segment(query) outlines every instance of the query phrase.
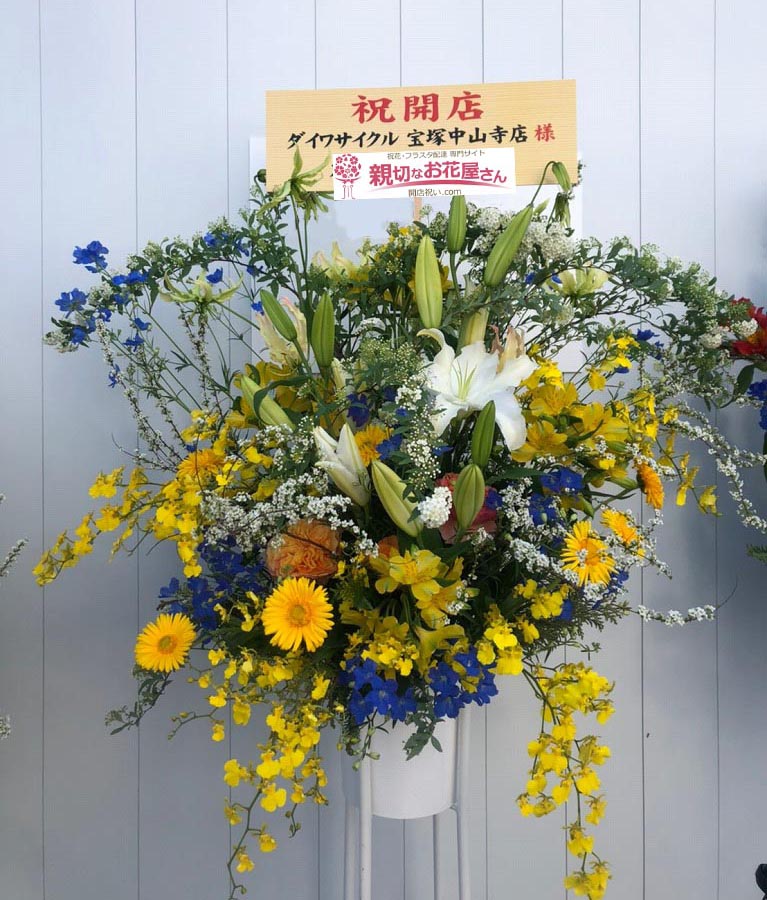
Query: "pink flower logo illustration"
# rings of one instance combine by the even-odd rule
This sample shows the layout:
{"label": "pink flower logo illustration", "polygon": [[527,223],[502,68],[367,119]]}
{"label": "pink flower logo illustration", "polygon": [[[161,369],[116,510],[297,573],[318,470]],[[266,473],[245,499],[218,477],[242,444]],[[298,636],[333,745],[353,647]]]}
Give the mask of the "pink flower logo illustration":
{"label": "pink flower logo illustration", "polygon": [[343,195],[343,199],[353,199],[353,183],[360,177],[361,171],[361,164],[357,156],[353,154],[342,154],[336,157],[333,169],[334,176],[342,182],[344,188]]}

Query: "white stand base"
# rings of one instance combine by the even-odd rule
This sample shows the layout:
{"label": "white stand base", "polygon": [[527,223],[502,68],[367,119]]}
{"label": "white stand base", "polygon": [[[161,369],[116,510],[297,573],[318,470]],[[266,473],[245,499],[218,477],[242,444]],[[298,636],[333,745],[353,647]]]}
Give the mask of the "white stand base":
{"label": "white stand base", "polygon": [[[347,791],[345,818],[344,900],[373,900],[372,885],[372,821],[374,813],[372,769],[381,761],[366,758],[361,763],[359,774],[359,798]],[[458,858],[459,900],[471,900],[469,849],[469,785],[468,781],[470,732],[469,725],[469,708],[462,710],[457,722],[453,802],[448,807],[455,812]],[[443,868],[440,856],[446,820],[437,814],[441,809],[432,816],[433,830],[434,900],[442,900],[443,894],[441,885]]]}

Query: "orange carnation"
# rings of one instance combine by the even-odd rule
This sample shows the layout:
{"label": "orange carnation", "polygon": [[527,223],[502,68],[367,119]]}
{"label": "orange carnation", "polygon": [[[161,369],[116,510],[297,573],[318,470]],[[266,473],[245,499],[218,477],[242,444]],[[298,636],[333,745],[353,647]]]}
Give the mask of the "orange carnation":
{"label": "orange carnation", "polygon": [[301,520],[290,526],[287,532],[269,542],[266,554],[266,567],[273,578],[304,577],[321,582],[329,578],[336,573],[338,567],[336,556],[339,545],[339,536],[337,531],[320,520]]}

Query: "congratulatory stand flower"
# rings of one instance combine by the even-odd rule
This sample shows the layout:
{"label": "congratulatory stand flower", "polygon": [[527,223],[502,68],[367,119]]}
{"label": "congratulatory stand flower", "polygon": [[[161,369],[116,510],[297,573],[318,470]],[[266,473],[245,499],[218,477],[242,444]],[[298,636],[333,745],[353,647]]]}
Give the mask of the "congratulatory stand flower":
{"label": "congratulatory stand flower", "polygon": [[[308,258],[308,227],[327,199],[313,191],[321,170],[302,172],[299,156],[290,180],[270,195],[255,184],[252,206],[237,223],[221,219],[187,241],[151,243],[119,270],[108,267],[108,249],[96,240],[74,250],[95,284],[61,294],[49,343],[66,352],[98,344],[109,366],[108,385],[122,389],[138,424],[142,451],[123,466],[98,474],[89,494],[98,506],[56,539],[34,570],[41,585],[82,561],[102,534],[112,534],[114,553],[146,539],[175,545],[179,569],[158,592],[158,618],[145,627],[135,645],[138,702],[108,716],[115,732],[136,725],[181,671],[202,690],[201,708],[174,716],[172,734],[191,721],[205,720],[216,743],[264,709],[267,735],[242,759],[227,759],[222,776],[231,793],[223,808],[235,836],[228,864],[231,899],[239,895],[255,863],[250,854],[276,849],[264,813],[285,815],[294,834],[301,805],[326,803],[327,778],[318,749],[323,728],[337,727],[340,741],[358,759],[369,752],[376,728],[405,724],[405,751],[413,756],[430,742],[437,721],[493,701],[500,676],[524,676],[543,712],[517,802],[522,815],[544,816],[567,803],[568,851],[578,860],[565,885],[579,897],[602,898],[610,876],[591,832],[606,811],[598,771],[610,754],[585,722],[604,723],[612,713],[612,684],[585,662],[552,664],[554,658],[587,659],[597,648],[585,637],[631,612],[674,625],[711,618],[711,607],[682,613],[631,610],[624,597],[631,569],[650,565],[668,571],[654,553],[654,535],[672,484],[680,506],[692,495],[706,514],[716,511],[714,488],[696,485],[695,445],[712,455],[745,523],[767,530],[743,489],[741,470],[765,459],[734,447],[699,410],[728,404],[763,406],[767,393],[730,375],[731,351],[720,329],[744,342],[759,331],[745,328],[750,310],[716,289],[706,274],[627,243],[575,242],[568,224],[569,176],[558,162],[547,166],[562,188],[549,214],[534,201],[512,216],[453,198],[449,215],[390,228],[382,242],[365,241],[355,257]],[[559,351],[575,340],[586,349],[578,369],[566,372],[557,362]],[[653,512],[638,524],[621,505],[639,495]],[[249,340],[254,322],[265,350],[254,356]],[[286,243],[285,218],[296,224],[296,247]],[[232,372],[229,356],[248,361]]]}

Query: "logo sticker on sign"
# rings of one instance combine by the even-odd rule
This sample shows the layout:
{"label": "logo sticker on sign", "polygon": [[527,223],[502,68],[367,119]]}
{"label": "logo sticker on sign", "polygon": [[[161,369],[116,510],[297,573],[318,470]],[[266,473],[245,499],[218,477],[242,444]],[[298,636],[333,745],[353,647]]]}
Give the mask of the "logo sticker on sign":
{"label": "logo sticker on sign", "polygon": [[463,149],[334,154],[332,158],[332,171],[335,199],[428,198],[459,195],[473,196],[510,195],[516,192],[515,151],[511,148],[498,149]]}

